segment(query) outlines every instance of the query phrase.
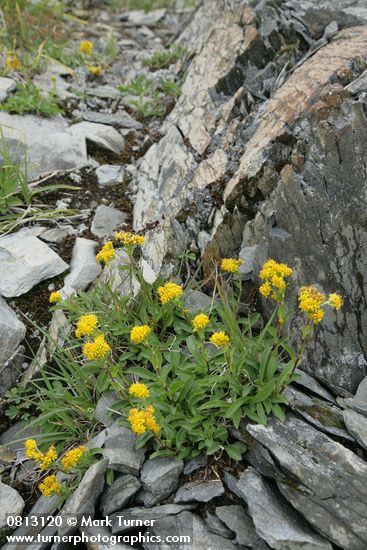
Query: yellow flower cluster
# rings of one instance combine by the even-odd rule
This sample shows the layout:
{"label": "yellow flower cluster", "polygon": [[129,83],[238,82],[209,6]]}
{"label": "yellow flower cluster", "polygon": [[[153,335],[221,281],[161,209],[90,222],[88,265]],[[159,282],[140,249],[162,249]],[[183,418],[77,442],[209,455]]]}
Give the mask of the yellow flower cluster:
{"label": "yellow flower cluster", "polygon": [[325,294],[318,291],[316,287],[312,286],[302,287],[300,291],[299,298],[299,309],[307,314],[308,318],[312,320],[315,325],[321,322],[324,316],[324,311],[322,308],[325,302]]}
{"label": "yellow flower cluster", "polygon": [[225,332],[222,331],[218,332],[214,332],[210,338],[210,342],[218,347],[225,347],[229,344],[230,340],[229,336],[225,333]]}
{"label": "yellow flower cluster", "polygon": [[328,303],[330,306],[337,310],[339,310],[343,305],[343,300],[341,296],[335,293],[331,293],[329,296]]}
{"label": "yellow flower cluster", "polygon": [[107,343],[103,334],[99,334],[101,335],[96,336],[92,342],[88,342],[84,344],[83,349],[83,353],[85,357],[89,360],[100,359],[105,357],[109,352],[111,348],[109,344]]}
{"label": "yellow flower cluster", "polygon": [[120,242],[124,245],[129,246],[139,246],[143,245],[145,240],[144,236],[134,235],[133,233],[120,231],[122,232],[119,232],[115,233],[115,239]]}
{"label": "yellow flower cluster", "polygon": [[85,40],[80,42],[79,49],[81,53],[87,55],[91,55],[93,52],[94,47],[92,42],[90,41]]}
{"label": "yellow flower cluster", "polygon": [[234,273],[238,272],[239,267],[243,264],[243,260],[240,259],[226,258],[221,260],[221,268],[222,270],[230,273]]}
{"label": "yellow flower cluster", "polygon": [[96,328],[98,324],[98,317],[94,314],[87,314],[80,317],[77,323],[77,327],[75,332],[76,338],[80,338],[83,336],[89,336],[93,333]]}
{"label": "yellow flower cluster", "polygon": [[43,495],[47,497],[52,495],[55,494],[59,494],[61,491],[61,486],[57,479],[56,475],[52,474],[44,478],[44,479],[38,486]]}
{"label": "yellow flower cluster", "polygon": [[39,462],[39,466],[41,470],[47,469],[57,458],[57,453],[55,448],[52,444],[46,454],[38,450],[36,441],[33,439],[27,439],[24,444],[25,448],[25,453],[27,458]]}
{"label": "yellow flower cluster", "polygon": [[163,305],[181,296],[183,292],[183,290],[181,286],[171,282],[167,282],[162,286],[157,289],[157,292],[160,300]]}
{"label": "yellow flower cluster", "polygon": [[263,297],[268,298],[271,294],[271,298],[276,301],[281,301],[286,288],[286,284],[285,278],[292,276],[293,271],[290,267],[283,263],[279,263],[271,259],[265,262],[260,272],[260,279],[265,282],[260,286],[259,291]]}
{"label": "yellow flower cluster", "polygon": [[208,316],[202,313],[197,315],[196,315],[192,321],[192,326],[193,324],[194,331],[199,331],[203,329],[208,325],[210,321]]}
{"label": "yellow flower cluster", "polygon": [[86,451],[86,449],[84,446],[80,446],[67,452],[61,460],[61,462],[64,468],[64,470],[67,470],[75,466],[79,461]]}
{"label": "yellow flower cluster", "polygon": [[100,76],[103,72],[102,66],[89,64],[88,63],[87,68],[89,72],[92,76]]}
{"label": "yellow flower cluster", "polygon": [[101,263],[105,263],[106,264],[115,258],[115,250],[112,241],[108,241],[108,242],[104,244],[102,248],[98,253],[96,256],[96,260]]}
{"label": "yellow flower cluster", "polygon": [[131,409],[129,414],[128,421],[130,422],[131,430],[139,435],[144,434],[148,430],[152,431],[153,433],[157,433],[161,430],[156,421],[154,414],[154,408],[151,404],[144,410],[140,410],[135,408]]}
{"label": "yellow flower cluster", "polygon": [[151,332],[151,328],[147,325],[138,326],[138,325],[134,327],[133,328],[130,333],[130,341],[133,343],[138,344],[144,342],[144,340],[148,337]]}
{"label": "yellow flower cluster", "polygon": [[7,68],[15,71],[20,69],[21,67],[21,63],[19,59],[14,51],[7,51],[6,54],[6,58],[5,63]]}
{"label": "yellow flower cluster", "polygon": [[53,291],[55,292],[51,292],[49,298],[49,303],[52,304],[56,303],[60,301],[61,301],[61,292],[59,291]]}
{"label": "yellow flower cluster", "polygon": [[132,384],[129,388],[129,395],[140,399],[145,399],[149,397],[150,393],[149,389],[148,388],[145,384],[141,383],[134,383],[136,384]]}

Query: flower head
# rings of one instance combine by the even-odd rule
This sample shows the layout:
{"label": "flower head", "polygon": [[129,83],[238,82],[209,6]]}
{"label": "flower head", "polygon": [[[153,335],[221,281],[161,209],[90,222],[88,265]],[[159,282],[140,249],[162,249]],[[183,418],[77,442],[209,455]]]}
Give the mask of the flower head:
{"label": "flower head", "polygon": [[129,246],[139,246],[143,245],[145,240],[144,236],[136,235],[132,233],[128,232],[121,231],[116,233],[115,234],[115,239],[120,242],[124,245]]}
{"label": "flower head", "polygon": [[292,275],[293,271],[290,267],[283,263],[279,263],[271,259],[265,262],[260,272],[260,278],[263,282],[259,289],[260,293],[264,298],[268,298],[269,294],[273,300],[280,302],[284,296],[287,284],[286,279]]}
{"label": "flower head", "polygon": [[21,67],[21,63],[15,52],[11,51],[7,51],[6,54],[6,58],[5,63],[7,68],[11,70],[18,71]]}
{"label": "flower head", "polygon": [[160,428],[156,421],[154,413],[154,408],[151,404],[144,410],[140,410],[136,408],[131,409],[128,418],[129,423],[130,421],[131,430],[139,435],[143,434],[148,430],[149,430],[157,434],[160,430]]}
{"label": "flower head", "polygon": [[87,55],[91,55],[93,52],[94,47],[92,42],[90,41],[85,40],[80,42],[79,49],[81,53]]}
{"label": "flower head", "polygon": [[49,303],[52,304],[56,303],[60,301],[61,301],[61,292],[59,291],[54,291],[50,293],[49,298]]}
{"label": "flower head", "polygon": [[88,64],[87,66],[89,73],[93,76],[100,76],[103,72],[103,71],[102,67],[98,65],[94,65]]}
{"label": "flower head", "polygon": [[132,384],[129,388],[129,395],[140,399],[145,399],[149,397],[150,393],[149,389],[148,388],[145,384],[141,383],[134,383],[136,384]]}
{"label": "flower head", "polygon": [[75,466],[79,461],[86,451],[86,449],[84,446],[80,446],[67,452],[61,460],[61,462],[64,468],[64,470],[67,470]]}
{"label": "flower head", "polygon": [[182,295],[183,291],[181,286],[171,282],[167,282],[162,286],[157,289],[157,292],[160,300],[163,305],[173,300],[178,298]]}
{"label": "flower head", "polygon": [[210,342],[218,347],[225,347],[229,344],[230,340],[229,336],[225,333],[225,332],[222,331],[218,332],[214,332],[210,338]]}
{"label": "flower head", "polygon": [[208,325],[210,321],[208,316],[202,313],[197,315],[196,315],[192,321],[192,324],[195,331],[198,331],[203,329]]}
{"label": "flower head", "polygon": [[324,312],[321,308],[325,302],[325,294],[318,291],[316,287],[312,286],[302,287],[300,291],[299,298],[299,309],[304,312],[305,312],[309,319],[313,321],[314,324],[318,324],[323,318]]}
{"label": "flower head", "polygon": [[221,268],[222,270],[230,273],[234,273],[238,272],[239,267],[243,264],[243,260],[240,259],[226,258],[221,260]]}
{"label": "flower head", "polygon": [[31,460],[34,460],[39,461],[43,459],[43,453],[38,450],[36,441],[33,439],[26,439],[24,443],[26,457]]}
{"label": "flower head", "polygon": [[99,334],[94,340],[95,341],[85,343],[83,347],[83,353],[85,357],[89,360],[100,359],[105,357],[109,352],[111,348],[108,343],[107,343],[103,334]]}
{"label": "flower head", "polygon": [[130,341],[135,344],[139,344],[143,342],[148,337],[151,332],[151,328],[147,325],[138,326],[138,325],[134,327],[133,328],[130,333]]}
{"label": "flower head", "polygon": [[160,428],[156,421],[154,413],[154,408],[151,404],[146,408],[145,413],[145,419],[147,428],[157,434],[160,430]]}
{"label": "flower head", "polygon": [[102,248],[95,257],[98,262],[107,264],[107,263],[115,258],[115,250],[112,241],[108,241]]}
{"label": "flower head", "polygon": [[343,305],[343,301],[342,297],[338,294],[334,293],[329,294],[329,298],[328,302],[331,307],[337,310],[339,310]]}
{"label": "flower head", "polygon": [[56,475],[53,474],[46,477],[44,479],[38,486],[43,495],[47,497],[50,496],[55,493],[55,494],[59,494],[61,491],[61,486],[59,482],[57,480]]}
{"label": "flower head", "polygon": [[40,469],[43,470],[47,469],[57,458],[57,453],[55,448],[52,444],[47,452],[48,453],[43,454],[42,458],[40,461]]}
{"label": "flower head", "polygon": [[77,327],[75,332],[76,338],[80,338],[83,336],[90,336],[94,331],[98,324],[98,317],[94,314],[87,314],[80,317],[77,323]]}

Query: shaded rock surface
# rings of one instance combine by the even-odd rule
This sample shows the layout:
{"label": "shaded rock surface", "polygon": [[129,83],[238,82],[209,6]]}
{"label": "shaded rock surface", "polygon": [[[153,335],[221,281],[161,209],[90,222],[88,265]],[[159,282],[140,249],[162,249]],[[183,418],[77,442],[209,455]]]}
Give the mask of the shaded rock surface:
{"label": "shaded rock surface", "polygon": [[7,526],[7,516],[16,516],[21,515],[25,504],[23,499],[16,490],[11,487],[10,486],[0,482],[0,500],[1,504],[0,513],[0,530]]}
{"label": "shaded rock surface", "polygon": [[145,463],[141,471],[141,481],[145,492],[143,497],[144,505],[147,506],[153,506],[171,494],[178,486],[180,474],[182,473],[184,465],[182,460],[179,460],[173,457],[168,457],[166,458],[157,458],[149,460]]}

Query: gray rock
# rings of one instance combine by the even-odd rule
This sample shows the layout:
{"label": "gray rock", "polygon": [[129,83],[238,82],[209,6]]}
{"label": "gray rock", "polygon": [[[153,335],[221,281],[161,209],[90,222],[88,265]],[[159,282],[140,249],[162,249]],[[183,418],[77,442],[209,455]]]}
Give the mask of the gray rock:
{"label": "gray rock", "polygon": [[115,165],[102,165],[97,168],[96,173],[98,180],[98,184],[100,187],[109,186],[113,186],[122,183],[124,175],[124,170],[123,166]]}
{"label": "gray rock", "polygon": [[216,508],[215,512],[218,517],[235,535],[237,544],[260,550],[261,547],[268,548],[267,544],[261,539],[260,539],[255,530],[253,523],[241,505],[231,505],[227,506],[221,506]]}
{"label": "gray rock", "polygon": [[272,418],[266,426],[248,424],[247,430],[255,440],[246,456],[250,463],[263,474],[275,480],[282,494],[299,513],[303,515],[307,522],[319,532],[337,545],[347,550],[359,550],[367,544],[367,528],[364,519],[367,513],[367,494],[366,490],[367,472],[367,464],[354,453],[302,420],[288,414],[287,421],[283,424]]}
{"label": "gray rock", "polygon": [[115,420],[118,415],[113,413],[110,409],[115,403],[119,401],[118,395],[114,391],[110,391],[103,394],[98,401],[96,407],[94,415],[97,420],[102,423],[105,427],[109,427],[113,425]]}
{"label": "gray rock", "polygon": [[366,403],[367,403],[367,375],[360,383],[357,389],[357,391],[355,395],[355,398]]}
{"label": "gray rock", "polygon": [[79,237],[77,237],[73,248],[72,257],[70,265],[70,273],[64,278],[64,285],[75,289],[76,290],[84,290],[99,276],[102,271],[101,265],[97,262],[95,258],[97,243],[91,240]]}
{"label": "gray rock", "polygon": [[0,123],[9,149],[13,158],[19,158],[26,149],[28,160],[28,179],[35,179],[39,176],[54,171],[81,168],[87,165],[88,161],[85,140],[74,134],[69,133],[66,120],[61,117],[44,118],[33,115],[11,115],[5,112],[0,112]]}
{"label": "gray rock", "polygon": [[117,113],[111,114],[100,112],[90,111],[85,112],[81,112],[80,114],[83,119],[84,120],[89,122],[107,125],[131,129],[141,129],[143,125],[130,116]]}
{"label": "gray rock", "polygon": [[9,94],[10,93],[16,89],[16,82],[12,79],[5,77],[0,77],[0,103],[6,100]]}
{"label": "gray rock", "polygon": [[121,94],[118,89],[114,87],[109,85],[104,85],[102,86],[98,86],[94,88],[90,88],[86,90],[87,94],[93,96],[98,97],[104,99],[119,99],[121,98]]}
{"label": "gray rock", "polygon": [[0,295],[0,369],[1,371],[1,366],[15,351],[25,336],[26,332],[26,328],[13,311],[7,304],[5,300]]}
{"label": "gray rock", "polygon": [[192,291],[187,293],[185,297],[185,305],[189,310],[192,315],[198,312],[203,312],[208,311],[212,303],[212,301],[210,297],[202,292],[197,290]]}
{"label": "gray rock", "polygon": [[133,476],[129,475],[123,475],[116,479],[112,485],[106,490],[104,492],[102,496],[100,505],[102,513],[105,516],[122,509],[127,505],[129,501],[137,492],[140,489],[141,485],[140,481]]}
{"label": "gray rock", "polygon": [[183,470],[183,461],[173,457],[165,457],[161,458],[156,458],[146,461],[141,471],[141,479],[143,487],[147,493],[144,496],[144,506],[153,506],[170,495],[174,491],[177,489],[180,476]]}
{"label": "gray rock", "polygon": [[300,369],[296,369],[295,374],[299,375],[300,379],[296,381],[296,384],[308,390],[317,396],[330,402],[335,403],[335,400],[331,393],[326,390],[315,378],[306,372],[305,372]]}
{"label": "gray rock", "polygon": [[206,524],[208,529],[213,533],[223,538],[234,539],[235,537],[234,533],[226,527],[224,523],[214,514],[207,512],[206,517]]}
{"label": "gray rock", "polygon": [[156,9],[154,10],[150,10],[148,13],[142,10],[134,10],[121,14],[120,19],[121,20],[128,23],[132,26],[139,27],[141,26],[146,27],[153,27],[165,16],[166,10],[162,9]]}
{"label": "gray rock", "polygon": [[108,460],[101,460],[88,468],[83,477],[79,485],[75,491],[65,504],[60,513],[63,519],[62,524],[57,531],[60,536],[72,533],[77,528],[68,526],[66,519],[68,516],[78,514],[79,522],[82,515],[90,515],[93,519],[95,512],[95,504],[103,489],[105,481],[104,479],[106,470],[108,464]]}
{"label": "gray rock", "polygon": [[91,232],[98,237],[101,238],[112,235],[114,231],[120,227],[126,220],[127,218],[126,214],[112,207],[101,205],[97,207],[91,226]]}
{"label": "gray rock", "polygon": [[174,504],[164,504],[150,509],[142,508],[134,508],[123,510],[114,514],[110,517],[112,524],[112,534],[118,534],[128,532],[134,528],[131,522],[135,520],[146,521],[157,520],[162,518],[174,516],[184,511],[192,510],[196,508],[196,504],[184,504],[180,505]]}
{"label": "gray rock", "polygon": [[43,240],[47,242],[58,243],[62,242],[66,237],[70,236],[75,234],[75,231],[73,227],[69,225],[65,226],[57,227],[50,229],[45,230],[47,231],[43,231],[38,235],[37,235],[32,231],[35,236],[38,236]]}
{"label": "gray rock", "polygon": [[33,236],[29,230],[21,230],[19,232],[0,237],[0,294],[6,297],[17,297],[27,292],[40,282],[46,279],[54,277],[60,274],[66,270],[68,266],[55,252],[44,243],[37,238]]}
{"label": "gray rock", "polygon": [[133,432],[127,428],[114,424],[109,428],[106,429],[106,438],[103,451],[103,456],[109,460],[109,468],[127,474],[138,475],[141,467],[144,461],[145,450],[141,448],[139,449],[136,448],[137,438]]}
{"label": "gray rock", "polygon": [[4,364],[0,366],[0,398],[10,389],[15,386],[18,380],[21,376],[23,371],[25,358],[25,347],[21,345],[16,349],[10,357],[6,360]]}
{"label": "gray rock", "polygon": [[99,526],[92,526],[85,528],[81,528],[81,531],[89,540],[85,543],[88,550],[131,550],[131,545],[128,545],[120,543],[114,543],[116,542],[111,540],[112,533],[107,529],[103,527]]}
{"label": "gray rock", "polygon": [[357,440],[362,447],[367,451],[367,417],[360,414],[352,410],[343,410],[343,418],[346,426],[348,430]]}
{"label": "gray rock", "polygon": [[189,475],[194,472],[207,466],[207,457],[204,455],[200,455],[190,460],[186,463],[185,464],[184,469],[183,471],[184,475]]}
{"label": "gray rock", "polygon": [[106,125],[83,121],[84,122],[77,123],[71,126],[68,130],[72,136],[79,140],[83,141],[84,140],[89,141],[100,147],[113,152],[116,154],[120,154],[124,148],[124,140],[120,133],[110,126]]}
{"label": "gray rock", "polygon": [[174,501],[176,503],[182,503],[195,501],[200,502],[208,502],[211,500],[224,494],[224,488],[222,482],[219,480],[214,480],[216,481],[203,482],[193,486],[189,483],[184,485],[180,487],[175,496]]}
{"label": "gray rock", "polygon": [[15,452],[20,450],[24,450],[24,441],[29,438],[33,438],[37,439],[40,434],[34,430],[34,428],[29,427],[25,421],[17,421],[1,434],[0,439],[0,444],[9,448],[10,450]]}
{"label": "gray rock", "polygon": [[307,524],[291,507],[282,496],[277,493],[253,468],[249,467],[240,477],[238,481],[238,491],[247,503],[251,517],[254,523],[257,534],[262,538],[273,548],[277,550],[286,550],[300,548],[304,548],[308,550],[332,550],[331,544],[327,541],[312,531]]}
{"label": "gray rock", "polygon": [[[193,550],[201,550],[205,549],[216,550],[234,550],[238,547],[229,540],[214,534],[207,528],[203,520],[198,516],[187,511],[172,517],[166,517],[159,520],[150,527],[150,532],[155,535],[164,533],[164,535],[184,537],[182,536],[190,537],[189,541],[183,545],[178,545],[184,548],[189,548]],[[158,544],[154,543],[143,543],[144,550],[167,550],[172,549],[172,544],[163,542]]]}
{"label": "gray rock", "polygon": [[291,386],[284,390],[283,394],[287,398],[290,408],[313,425],[326,433],[351,440],[350,436],[344,425],[343,416],[339,408],[315,397],[311,397],[298,390]]}
{"label": "gray rock", "polygon": [[0,529],[7,527],[7,516],[9,515],[14,516],[21,515],[25,504],[23,499],[16,490],[11,487],[10,486],[0,482],[0,500],[1,504],[0,511]]}
{"label": "gray rock", "polygon": [[258,265],[259,248],[258,244],[254,246],[243,246],[239,252],[238,256],[243,262],[239,269],[239,271],[243,280],[248,280],[250,279],[256,265]]}

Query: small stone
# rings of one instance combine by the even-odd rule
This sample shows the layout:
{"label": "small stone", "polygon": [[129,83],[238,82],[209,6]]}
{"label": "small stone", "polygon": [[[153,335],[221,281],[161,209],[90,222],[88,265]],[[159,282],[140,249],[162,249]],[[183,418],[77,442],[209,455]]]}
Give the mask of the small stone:
{"label": "small stone", "polygon": [[98,184],[100,187],[117,185],[123,182],[124,170],[123,166],[115,165],[102,165],[96,169],[96,175],[98,179]]}
{"label": "small stone", "polygon": [[97,243],[91,240],[79,237],[75,240],[70,267],[70,273],[65,277],[64,286],[72,288],[76,290],[84,290],[99,276],[102,271],[101,265],[97,262],[95,258]]}
{"label": "small stone", "polygon": [[8,98],[9,93],[16,89],[16,82],[13,80],[9,78],[5,77],[0,77],[0,102],[4,101]]}
{"label": "small stone", "polygon": [[209,530],[213,533],[221,537],[229,539],[234,539],[235,536],[233,532],[227,528],[221,520],[214,514],[207,512],[206,523]]}
{"label": "small stone", "polygon": [[109,459],[109,468],[126,474],[139,475],[140,469],[144,461],[145,450],[141,448],[139,449],[136,448],[137,438],[133,432],[127,428],[115,424],[105,430],[107,433],[103,451],[103,457]]}
{"label": "small stone", "polygon": [[252,274],[258,262],[259,251],[260,247],[257,245],[253,246],[243,246],[240,251],[238,257],[244,262],[239,268],[239,272],[241,275],[242,280],[247,280],[251,279]]}
{"label": "small stone", "polygon": [[43,280],[57,276],[63,272],[68,268],[68,264],[61,259],[55,252],[39,239],[33,236],[29,230],[25,229],[2,237],[0,237],[0,295],[7,297],[17,297],[27,292]]}
{"label": "small stone", "polygon": [[141,129],[143,125],[130,116],[117,113],[111,114],[100,112],[90,111],[85,112],[81,112],[80,114],[83,120],[93,123],[108,125],[130,129]]}
{"label": "small stone", "polygon": [[94,216],[91,227],[91,232],[98,237],[101,238],[112,235],[114,231],[120,227],[126,220],[127,218],[126,214],[112,207],[101,205],[97,209]]}
{"label": "small stone", "polygon": [[193,486],[189,483],[182,486],[177,492],[174,499],[174,503],[182,503],[195,501],[200,502],[208,502],[211,500],[224,494],[224,488],[222,482],[219,480],[213,480],[215,481],[203,482]]}
{"label": "small stone", "polygon": [[169,516],[170,518],[184,511],[187,511],[196,508],[196,504],[184,504],[180,505],[174,504],[166,504],[151,508],[148,509],[139,507],[128,509],[115,513],[110,517],[112,524],[112,534],[118,534],[123,533],[131,530],[131,523],[128,521],[135,520],[147,521],[156,520]]}
{"label": "small stone", "polygon": [[93,143],[100,147],[113,152],[116,154],[120,154],[124,148],[124,140],[120,133],[111,126],[84,121],[73,125],[69,129],[70,134],[80,139],[84,139]]}
{"label": "small stone", "polygon": [[18,318],[11,308],[7,304],[5,300],[0,295],[0,370],[3,363],[9,359],[25,336],[26,332],[26,327]]}
{"label": "small stone", "polygon": [[17,491],[8,485],[0,482],[0,500],[1,504],[0,509],[0,529],[7,527],[7,515],[16,516],[21,515],[22,512],[25,505],[24,501]]}
{"label": "small stone", "polygon": [[[247,547],[260,549],[261,540],[256,533],[253,523],[241,505],[231,505],[225,506],[217,507],[215,511],[218,517],[236,536],[236,543]],[[264,549],[266,546],[264,542]]]}
{"label": "small stone", "polygon": [[111,427],[116,419],[113,418],[114,414],[110,409],[115,403],[119,401],[118,395],[114,391],[110,391],[103,394],[98,401],[96,406],[94,415],[96,419],[100,422],[106,427]]}
{"label": "small stone", "polygon": [[102,513],[105,516],[122,509],[127,505],[129,501],[137,492],[140,488],[141,484],[139,480],[133,476],[129,475],[123,475],[116,479],[112,485],[103,493],[100,504]]}
{"label": "small stone", "polygon": [[6,430],[0,437],[0,444],[8,447],[11,451],[16,452],[24,449],[24,441],[29,438],[33,438],[37,439],[40,434],[35,431],[34,428],[29,427],[25,421],[17,421]]}
{"label": "small stone", "polygon": [[207,311],[210,307],[212,302],[211,298],[202,292],[197,290],[193,290],[193,291],[187,294],[185,298],[185,306],[190,310],[188,311],[192,314],[203,311]]}
{"label": "small stone", "polygon": [[[67,237],[76,233],[72,226],[68,225],[63,227],[57,227],[47,230],[43,232],[39,235],[42,240],[49,242],[55,243],[59,243],[63,241]],[[34,232],[31,232],[36,236]]]}
{"label": "small stone", "polygon": [[120,19],[121,21],[128,22],[131,26],[142,27],[152,27],[156,25],[165,15],[166,11],[165,9],[157,9],[151,10],[148,13],[142,10],[134,10],[121,14]]}
{"label": "small stone", "polygon": [[367,417],[352,410],[343,410],[343,418],[346,426],[351,435],[355,437],[360,445],[367,451]]}
{"label": "small stone", "polygon": [[183,475],[189,475],[194,472],[207,466],[207,457],[204,455],[200,455],[190,460],[185,464],[183,473],[185,474]]}
{"label": "small stone", "polygon": [[141,472],[141,479],[143,487],[147,492],[144,496],[143,500],[145,506],[153,506],[168,496],[177,489],[180,476],[183,470],[183,461],[173,457],[160,457],[146,461]]}

